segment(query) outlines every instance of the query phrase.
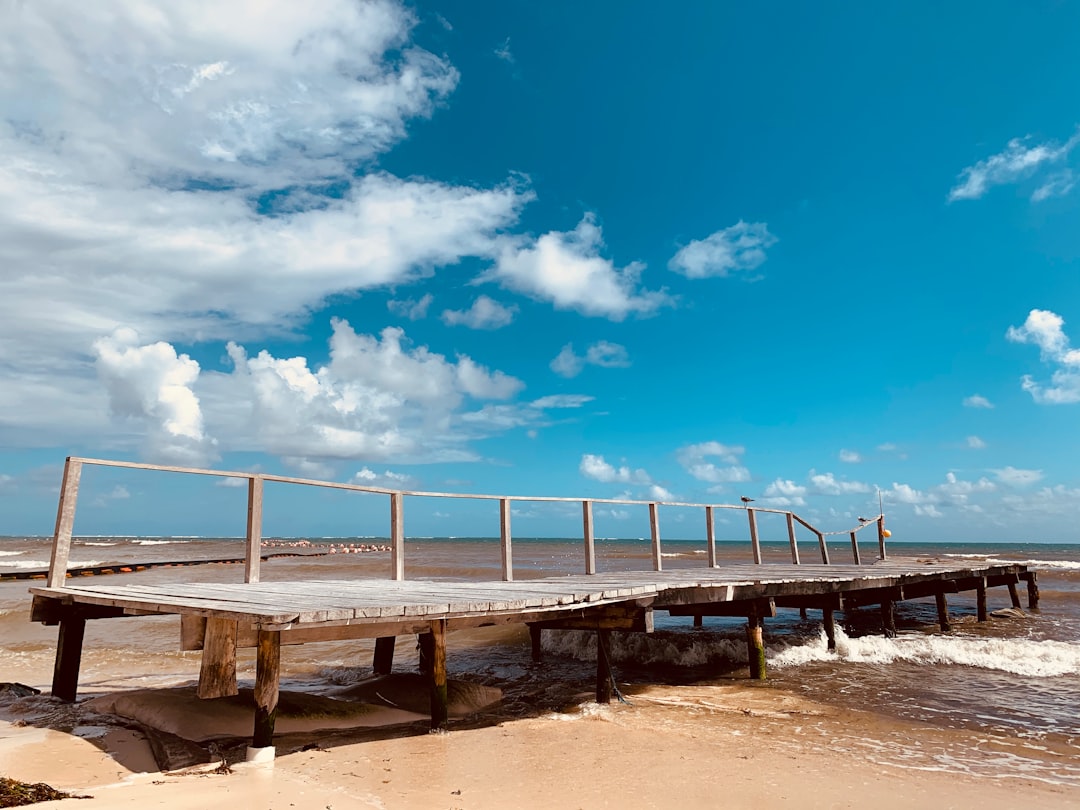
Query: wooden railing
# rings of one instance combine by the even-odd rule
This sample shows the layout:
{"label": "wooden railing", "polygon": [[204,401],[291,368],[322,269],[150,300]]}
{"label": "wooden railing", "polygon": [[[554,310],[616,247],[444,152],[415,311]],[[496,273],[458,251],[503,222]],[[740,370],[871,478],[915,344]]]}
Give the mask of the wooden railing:
{"label": "wooden railing", "polygon": [[511,503],[516,502],[548,502],[581,503],[583,515],[584,568],[586,574],[596,574],[593,504],[641,505],[648,506],[653,569],[662,570],[659,510],[660,506],[702,508],[705,515],[708,567],[717,567],[715,539],[714,512],[718,509],[746,511],[753,557],[756,564],[763,562],[757,523],[758,513],[785,514],[792,564],[801,564],[794,524],[799,523],[817,537],[822,564],[831,564],[825,536],[850,534],[854,563],[861,563],[856,533],[872,524],[877,526],[879,558],[886,559],[884,517],[882,513],[850,530],[823,532],[795,513],[787,510],[739,505],[596,498],[577,498],[542,496],[515,496],[402,490],[259,473],[216,470],[68,456],[64,467],[48,580],[49,587],[61,587],[65,582],[83,465],[159,471],[247,479],[248,485],[245,562],[245,582],[258,582],[260,573],[264,482],[273,482],[388,495],[390,500],[390,538],[392,579],[405,579],[404,534],[404,498],[408,496],[499,501],[499,517],[503,580],[513,581],[513,561],[511,527]]}

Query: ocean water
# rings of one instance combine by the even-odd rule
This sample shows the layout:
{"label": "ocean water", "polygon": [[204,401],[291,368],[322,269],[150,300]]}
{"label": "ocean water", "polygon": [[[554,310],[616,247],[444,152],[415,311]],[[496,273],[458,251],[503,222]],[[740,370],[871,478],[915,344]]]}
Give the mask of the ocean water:
{"label": "ocean water", "polygon": [[[818,744],[893,767],[970,772],[993,778],[1027,778],[1080,787],[1080,544],[895,544],[889,555],[962,563],[1024,562],[1039,572],[1040,609],[1011,612],[1006,588],[989,590],[990,622],[976,622],[974,594],[949,595],[953,632],[939,633],[933,599],[898,604],[898,638],[882,637],[876,607],[840,613],[837,651],[827,651],[818,611],[781,610],[765,625],[769,678],[764,686],[748,683],[742,620],[706,617],[703,627],[657,612],[654,635],[616,634],[612,644],[616,678],[627,699],[685,707],[685,723],[722,722],[722,715],[710,714],[711,694],[732,688],[780,690],[862,719],[843,733],[810,721],[798,728]],[[519,713],[529,708],[559,710],[586,698],[593,686],[595,640],[591,633],[545,633],[545,662],[538,667],[530,663],[528,635],[521,627],[511,626],[454,632],[449,639],[449,673],[502,687]],[[199,653],[180,653],[177,617],[142,617],[88,623],[80,685],[81,694],[184,683],[197,677]],[[391,560],[382,540],[375,538],[270,539],[264,553],[282,555],[263,562],[262,580],[389,577]],[[57,629],[29,623],[28,581],[0,581],[0,681],[19,681],[48,689]],[[70,567],[115,566],[242,557],[243,541],[223,538],[86,537],[73,541]],[[406,541],[406,576],[410,579],[497,580],[502,575],[499,541],[480,538],[414,538]],[[314,691],[350,682],[370,672],[372,641],[287,646],[283,651],[284,687]],[[516,579],[583,572],[581,540],[514,539]],[[213,564],[190,567],[161,567],[115,575],[117,582],[243,581],[241,564]],[[0,573],[46,570],[52,543],[48,538],[0,537]],[[651,569],[649,539],[597,540],[597,562],[600,572]],[[706,567],[706,554],[701,542],[664,541],[666,568]],[[719,563],[750,563],[746,543],[719,543]],[[415,663],[415,638],[398,639],[395,666],[405,670]],[[787,544],[765,544],[765,562],[790,562]],[[251,651],[240,651],[240,678],[254,678]],[[834,561],[847,561],[850,547],[839,544],[832,551]],[[807,543],[802,559],[815,560],[813,547]],[[652,691],[654,684],[664,685],[663,698]],[[865,562],[876,549],[863,549]]]}

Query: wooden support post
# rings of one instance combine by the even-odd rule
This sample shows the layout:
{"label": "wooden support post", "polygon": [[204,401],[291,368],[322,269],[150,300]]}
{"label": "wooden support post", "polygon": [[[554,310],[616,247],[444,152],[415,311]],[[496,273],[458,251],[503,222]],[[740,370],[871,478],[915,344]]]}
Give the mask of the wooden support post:
{"label": "wooden support post", "polygon": [[1007,583],[1008,591],[1010,596],[1011,606],[1016,609],[1021,609],[1021,603],[1016,583],[1011,582]]}
{"label": "wooden support post", "polygon": [[654,502],[649,504],[649,517],[653,563],[653,570],[658,572],[662,570],[662,559],[658,512],[658,504]]}
{"label": "wooden support post", "polygon": [[856,531],[850,532],[850,537],[854,563],[859,566],[861,563]]}
{"label": "wooden support post", "polygon": [[70,615],[60,620],[51,694],[62,701],[74,702],[76,698],[86,620],[81,617]]}
{"label": "wooden support post", "polygon": [[826,541],[823,533],[819,531],[817,534],[822,563],[826,565],[830,564],[829,555]]}
{"label": "wooden support post", "polygon": [[596,702],[602,704],[609,704],[613,693],[612,686],[612,674],[610,664],[610,630],[597,630],[597,659],[596,682]]}
{"label": "wooden support post", "polygon": [[83,462],[68,457],[65,463],[57,514],[48,580],[48,586],[54,588],[63,587],[66,579],[76,505]]}
{"label": "wooden support post", "polygon": [[987,586],[985,577],[980,577],[976,589],[977,622],[987,622],[988,616],[986,594]]}
{"label": "wooden support post", "polygon": [[405,579],[404,568],[404,536],[403,513],[403,493],[391,493],[391,517],[390,521],[391,549],[392,579],[400,581]]}
{"label": "wooden support post", "polygon": [[877,529],[879,552],[879,558],[882,560],[887,560],[885,531],[884,526],[884,516],[880,515],[877,521]]}
{"label": "wooden support post", "polygon": [[585,556],[585,574],[596,574],[596,568],[594,535],[592,502],[588,500],[583,500],[583,529]]}
{"label": "wooden support post", "polygon": [[883,635],[887,638],[895,638],[897,635],[895,611],[895,600],[887,599],[882,601],[880,608],[882,621],[882,627]]}
{"label": "wooden support post", "polygon": [[830,651],[836,651],[835,619],[833,608],[827,607],[822,610],[823,623],[827,641],[827,649]]}
{"label": "wooden support post", "polygon": [[434,655],[434,639],[431,633],[422,633],[418,635],[418,666],[420,674],[429,676],[432,672],[432,666]]}
{"label": "wooden support post", "polygon": [[951,625],[949,619],[947,600],[944,592],[940,591],[935,594],[936,605],[939,627],[942,632],[947,632],[951,631]]}
{"label": "wooden support post", "polygon": [[693,628],[703,628],[703,615],[699,613],[693,615]]}
{"label": "wooden support post", "polygon": [[763,619],[756,609],[747,618],[746,632],[749,667],[749,677],[753,680],[766,680],[766,673],[765,651],[763,639]]}
{"label": "wooden support post", "polygon": [[800,607],[800,621],[804,621],[808,619],[808,611],[806,607]]}
{"label": "wooden support post", "polygon": [[792,513],[788,512],[786,516],[790,547],[791,551],[792,563],[796,565],[800,564],[799,552],[797,542],[794,517]]}
{"label": "wooden support post", "polygon": [[511,541],[511,500],[503,497],[500,501],[500,531],[502,555],[502,568],[503,580],[508,582],[513,581],[513,562]]}
{"label": "wooden support post", "polygon": [[272,745],[279,695],[280,645],[280,631],[270,631],[259,629],[258,634],[256,661],[256,679],[254,693],[255,705],[254,728],[251,748],[264,748]]}
{"label": "wooden support post", "polygon": [[448,704],[446,658],[446,619],[440,619],[430,622],[431,633],[427,634],[431,641],[430,698],[431,729],[441,728],[446,725],[448,718]]}
{"label": "wooden support post", "polygon": [[715,537],[715,530],[713,508],[712,506],[705,506],[707,545],[707,554],[708,566],[714,569],[717,565]]}
{"label": "wooden support post", "polygon": [[531,646],[531,658],[534,663],[540,663],[542,659],[542,634],[543,630],[541,626],[537,624],[530,624],[529,627]]}
{"label": "wooden support post", "polygon": [[236,657],[238,622],[209,616],[206,623],[197,693],[198,697],[203,699],[230,696],[238,694],[236,670]]}
{"label": "wooden support post", "polygon": [[247,527],[246,538],[245,565],[245,583],[258,583],[260,579],[263,499],[263,488],[264,482],[261,476],[255,475],[248,479]]}
{"label": "wooden support post", "polygon": [[1028,571],[1025,575],[1027,585],[1028,609],[1037,609],[1039,602],[1039,590],[1037,582],[1037,573],[1033,571]]}
{"label": "wooden support post", "polygon": [[390,674],[392,670],[396,641],[396,636],[376,637],[373,661],[373,673],[377,675],[383,675]]}
{"label": "wooden support post", "polygon": [[760,544],[758,534],[755,509],[747,507],[747,511],[754,564],[761,564],[762,560]]}

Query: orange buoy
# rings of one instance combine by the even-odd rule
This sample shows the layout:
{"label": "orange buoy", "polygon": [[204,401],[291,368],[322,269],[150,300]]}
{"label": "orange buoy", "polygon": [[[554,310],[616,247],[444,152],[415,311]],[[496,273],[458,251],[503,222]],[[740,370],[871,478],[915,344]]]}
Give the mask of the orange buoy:
{"label": "orange buoy", "polygon": [[882,531],[882,533],[883,537],[887,538],[891,537],[892,534],[890,530],[886,529]]}

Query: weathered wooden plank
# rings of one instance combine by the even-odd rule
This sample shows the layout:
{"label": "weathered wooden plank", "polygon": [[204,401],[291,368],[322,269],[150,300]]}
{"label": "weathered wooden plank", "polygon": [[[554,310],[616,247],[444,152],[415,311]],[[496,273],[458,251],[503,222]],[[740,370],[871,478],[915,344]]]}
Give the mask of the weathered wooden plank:
{"label": "weathered wooden plank", "polygon": [[70,615],[60,620],[52,686],[51,692],[54,697],[67,702],[74,702],[76,698],[86,620],[78,615]]}
{"label": "weathered wooden plank", "polygon": [[254,692],[255,710],[252,744],[253,749],[272,746],[279,695],[280,643],[280,633],[275,631],[259,630],[256,660],[256,680]]}
{"label": "weathered wooden plank", "polygon": [[795,528],[794,517],[791,513],[787,513],[787,526],[792,560],[792,564],[799,565],[800,561]]}
{"label": "weathered wooden plank", "polygon": [[238,694],[236,670],[237,631],[238,627],[237,621],[210,617],[206,623],[197,693],[198,697],[204,699],[231,696]]}
{"label": "weathered wooden plank", "polygon": [[65,462],[49,568],[48,583],[49,587],[60,587],[65,583],[67,571],[82,464],[79,460],[68,457]]}
{"label": "weathered wooden plank", "polygon": [[401,493],[395,492],[390,495],[390,534],[392,579],[400,581],[405,579],[404,564],[404,534],[403,497]]}
{"label": "weathered wooden plank", "polygon": [[245,582],[252,583],[258,582],[260,577],[263,501],[263,479],[258,475],[253,475],[248,481],[248,493],[245,560]]}
{"label": "weathered wooden plank", "polygon": [[500,529],[503,579],[508,582],[514,580],[511,529],[511,503],[509,499],[504,498],[500,500]]}
{"label": "weathered wooden plank", "polygon": [[430,699],[431,728],[436,729],[443,727],[448,721],[448,704],[446,658],[446,623],[444,619],[431,622],[429,635],[431,640]]}
{"label": "weathered wooden plank", "polygon": [[658,503],[649,503],[649,520],[650,528],[653,570],[658,572],[662,570],[662,557],[660,531],[659,524],[658,507]]}
{"label": "weathered wooden plank", "polygon": [[710,505],[705,507],[706,529],[707,555],[707,563],[710,568],[716,568],[717,562],[715,536],[715,525],[713,509]]}
{"label": "weathered wooden plank", "polygon": [[762,557],[758,533],[755,510],[748,507],[746,510],[748,518],[754,564],[762,564]]}
{"label": "weathered wooden plank", "polygon": [[585,573],[590,575],[596,573],[595,547],[592,503],[589,499],[582,502],[583,510],[583,533],[585,552]]}

